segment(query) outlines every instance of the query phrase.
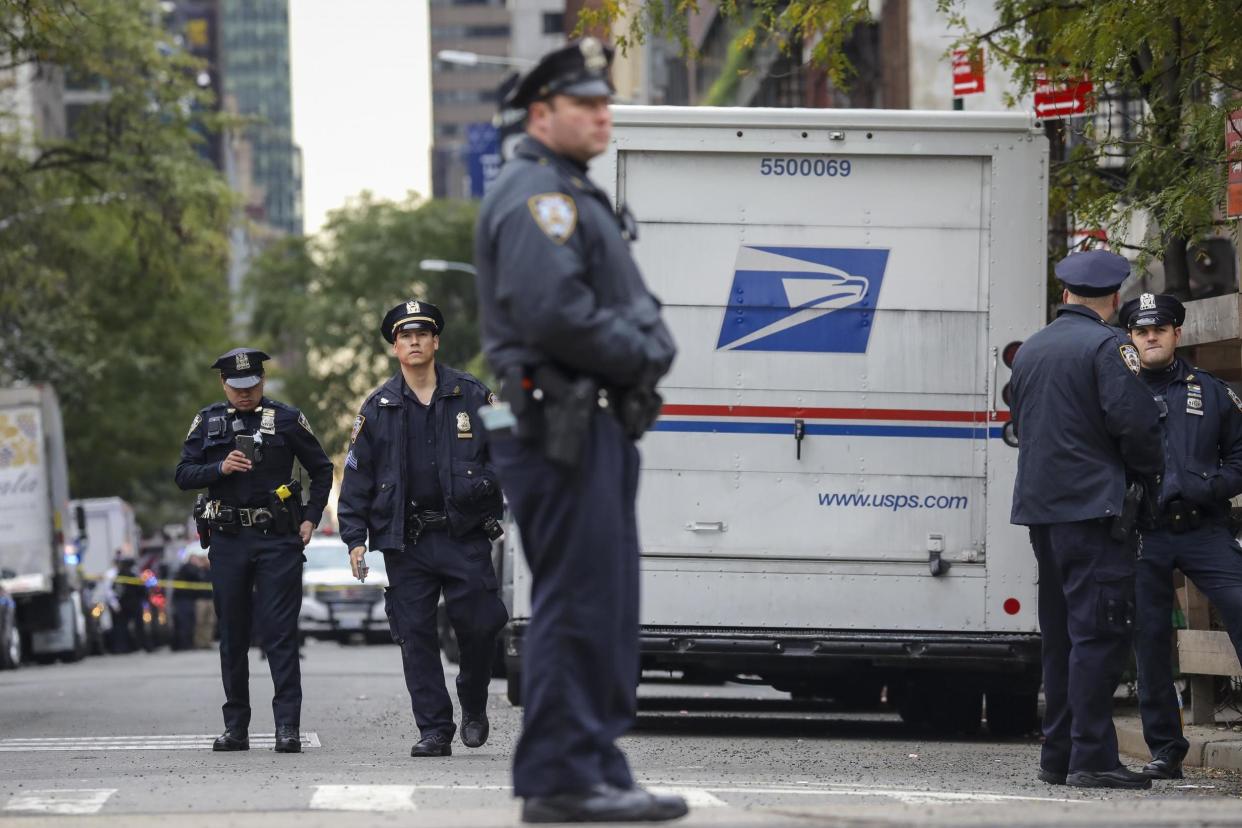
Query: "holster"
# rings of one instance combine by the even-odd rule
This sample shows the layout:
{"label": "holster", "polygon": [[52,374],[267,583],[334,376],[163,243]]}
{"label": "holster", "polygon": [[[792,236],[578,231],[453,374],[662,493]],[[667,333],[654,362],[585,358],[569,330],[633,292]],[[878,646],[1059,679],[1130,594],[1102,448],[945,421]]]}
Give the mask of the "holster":
{"label": "holster", "polygon": [[631,439],[636,440],[642,437],[655,423],[659,416],[663,402],[661,395],[657,393],[654,387],[646,385],[625,390],[611,396],[619,399],[614,410],[625,433]]}
{"label": "holster", "polygon": [[509,405],[517,422],[516,435],[525,441],[540,444],[546,457],[560,466],[571,469],[579,466],[590,428],[591,416],[599,404],[599,385],[588,377],[574,377],[550,364],[543,364],[528,372],[514,371],[502,378],[502,394]]}
{"label": "holster", "polygon": [[1111,529],[1111,537],[1118,542],[1125,542],[1130,540],[1134,535],[1137,525],[1140,509],[1145,496],[1145,489],[1141,483],[1133,482],[1128,487],[1126,491],[1121,512],[1114,517]]}
{"label": "holster", "polygon": [[282,485],[270,493],[271,509],[274,519],[273,529],[276,534],[297,534],[303,518],[304,509],[301,496],[301,486],[299,481],[294,480]]}
{"label": "holster", "polygon": [[196,498],[192,514],[195,522],[201,548],[206,549],[210,546],[211,528],[209,523],[205,515],[206,507],[208,500],[206,493],[200,492]]}

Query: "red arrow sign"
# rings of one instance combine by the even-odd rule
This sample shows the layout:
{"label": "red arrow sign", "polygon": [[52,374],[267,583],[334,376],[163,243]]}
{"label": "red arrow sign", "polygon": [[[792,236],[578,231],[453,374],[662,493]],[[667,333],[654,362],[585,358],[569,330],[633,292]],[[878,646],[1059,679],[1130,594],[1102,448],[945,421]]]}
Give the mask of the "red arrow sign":
{"label": "red arrow sign", "polygon": [[982,47],[971,50],[954,50],[952,62],[953,86],[953,96],[958,97],[965,95],[985,92],[984,54]]}
{"label": "red arrow sign", "polygon": [[1034,99],[1036,115],[1042,118],[1062,118],[1085,113],[1094,108],[1093,83],[1087,78],[1064,81],[1053,81],[1041,76],[1036,81]]}

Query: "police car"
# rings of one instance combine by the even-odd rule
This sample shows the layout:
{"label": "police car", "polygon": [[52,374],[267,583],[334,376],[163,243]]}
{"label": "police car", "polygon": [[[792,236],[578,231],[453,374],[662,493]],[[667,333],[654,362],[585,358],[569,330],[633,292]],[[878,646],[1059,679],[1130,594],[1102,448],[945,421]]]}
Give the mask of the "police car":
{"label": "police car", "polygon": [[303,572],[304,593],[299,618],[299,631],[302,637],[346,642],[360,637],[371,643],[386,643],[392,641],[384,606],[384,590],[388,585],[383,556],[377,553],[371,553],[365,558],[370,571],[364,583],[352,577],[346,545],[335,534],[315,535],[303,551],[306,559]]}

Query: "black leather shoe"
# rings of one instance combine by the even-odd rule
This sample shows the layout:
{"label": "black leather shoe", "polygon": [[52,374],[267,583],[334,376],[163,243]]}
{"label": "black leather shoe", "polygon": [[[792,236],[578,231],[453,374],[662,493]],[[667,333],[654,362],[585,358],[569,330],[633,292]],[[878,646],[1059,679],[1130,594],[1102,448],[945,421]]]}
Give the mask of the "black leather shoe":
{"label": "black leather shoe", "polygon": [[249,749],[248,734],[244,731],[226,730],[223,734],[215,739],[212,747],[213,751],[243,751]]}
{"label": "black leather shoe", "polygon": [[298,727],[287,725],[278,725],[276,729],[274,751],[284,753],[301,753],[301,744],[299,731]]}
{"label": "black leather shoe", "polygon": [[657,796],[638,788],[622,790],[606,785],[599,785],[582,792],[566,793],[543,797],[528,797],[523,802],[521,818],[526,823],[634,822],[665,821],[683,816],[688,810],[681,797]]}
{"label": "black leather shoe", "polygon": [[1106,771],[1079,771],[1068,774],[1066,784],[1073,787],[1092,788],[1151,789],[1151,779],[1140,773],[1133,772],[1122,765],[1112,770]]}
{"label": "black leather shoe", "polygon": [[1182,760],[1164,757],[1157,757],[1145,765],[1140,772],[1145,777],[1155,780],[1170,780],[1183,779]]}
{"label": "black leather shoe", "polygon": [[410,756],[415,757],[446,757],[452,755],[451,742],[451,736],[446,736],[437,732],[422,738],[412,747]]}
{"label": "black leather shoe", "polygon": [[489,722],[485,712],[467,715],[463,713],[461,732],[461,741],[466,747],[477,748],[486,743],[490,732]]}
{"label": "black leather shoe", "polygon": [[1041,767],[1038,773],[1039,780],[1051,785],[1066,785],[1067,774],[1045,769]]}

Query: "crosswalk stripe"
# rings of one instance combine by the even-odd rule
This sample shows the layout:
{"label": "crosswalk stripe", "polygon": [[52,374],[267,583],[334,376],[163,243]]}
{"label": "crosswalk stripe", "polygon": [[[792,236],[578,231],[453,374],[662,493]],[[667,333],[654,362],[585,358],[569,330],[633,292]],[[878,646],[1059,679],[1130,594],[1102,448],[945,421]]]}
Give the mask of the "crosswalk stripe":
{"label": "crosswalk stripe", "polygon": [[309,808],[319,810],[389,812],[417,810],[414,800],[415,786],[403,785],[319,785],[310,801]]}
{"label": "crosswalk stripe", "polygon": [[[134,750],[211,750],[216,734],[198,735],[103,736],[65,737],[41,737],[0,739],[0,752],[67,751]],[[250,735],[250,749],[262,749],[275,747],[275,733],[260,733]],[[302,732],[300,737],[303,748],[322,748],[317,732]]]}
{"label": "crosswalk stripe", "polygon": [[712,807],[728,807],[725,802],[706,789],[670,786],[651,786],[646,789],[653,794],[678,795],[684,798],[688,806],[693,808]]}
{"label": "crosswalk stripe", "polygon": [[50,789],[25,791],[11,796],[4,808],[7,812],[32,812],[62,815],[88,815],[97,813],[117,789]]}

